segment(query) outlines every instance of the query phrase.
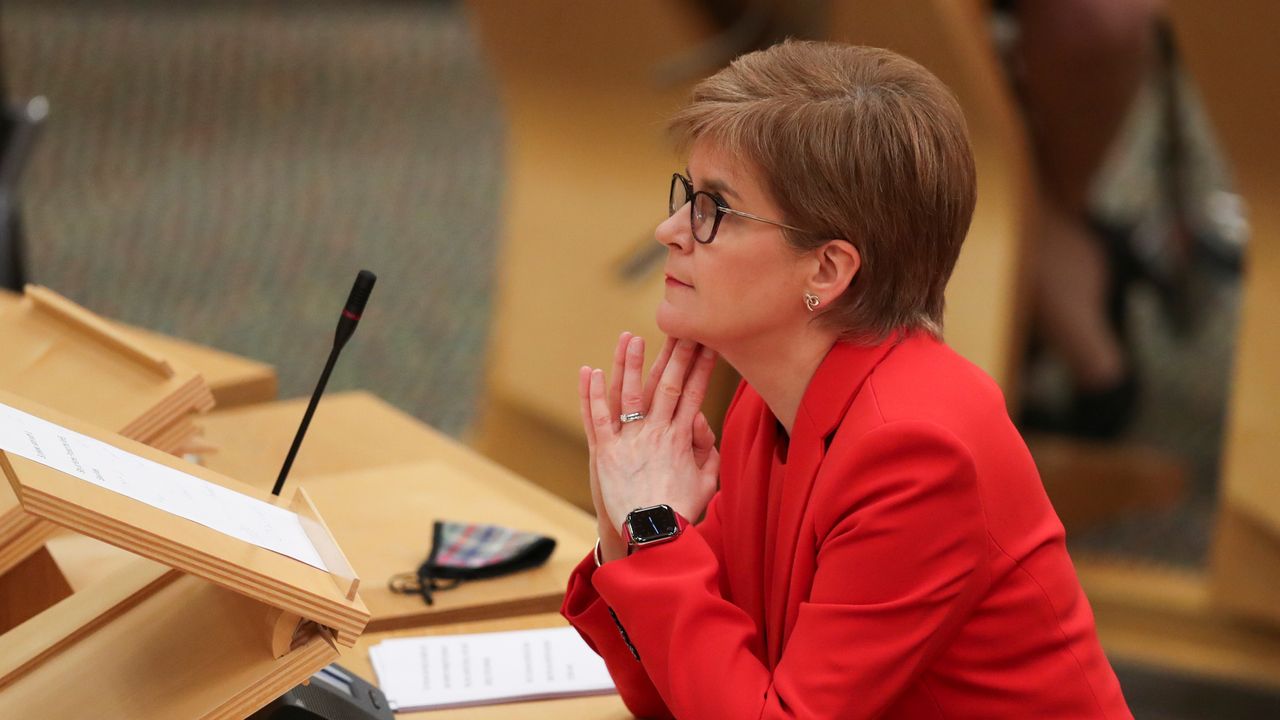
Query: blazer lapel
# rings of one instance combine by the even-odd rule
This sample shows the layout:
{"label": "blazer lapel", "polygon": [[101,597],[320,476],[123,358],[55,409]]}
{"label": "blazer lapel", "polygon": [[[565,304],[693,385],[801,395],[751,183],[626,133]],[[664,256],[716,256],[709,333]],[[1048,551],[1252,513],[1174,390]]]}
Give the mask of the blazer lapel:
{"label": "blazer lapel", "polygon": [[798,603],[806,597],[810,578],[804,579],[805,587],[791,588],[797,541],[817,473],[824,455],[828,436],[835,432],[849,407],[871,371],[890,351],[897,341],[896,336],[875,346],[838,343],[829,351],[807,387],[794,423],[784,480],[776,544],[773,550],[772,577],[767,578],[767,647],[771,668],[777,665],[787,636],[798,612]]}
{"label": "blazer lapel", "polygon": [[[770,473],[775,444],[774,417],[766,410],[759,415],[748,451],[742,456],[745,466],[738,469],[738,477],[757,478],[755,483],[738,486],[734,506],[731,510],[735,526],[747,531],[735,533],[737,547],[743,552],[730,555],[735,566],[728,576],[743,583],[734,587],[737,602],[756,622],[758,627],[766,627],[767,581],[760,571],[761,563],[766,562],[765,532]],[[757,397],[760,406],[764,408],[764,402]]]}

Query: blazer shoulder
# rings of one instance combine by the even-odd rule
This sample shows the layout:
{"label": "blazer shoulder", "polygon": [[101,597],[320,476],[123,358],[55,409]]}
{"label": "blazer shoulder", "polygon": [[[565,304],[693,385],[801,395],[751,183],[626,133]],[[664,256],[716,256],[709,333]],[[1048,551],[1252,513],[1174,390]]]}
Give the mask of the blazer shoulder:
{"label": "blazer shoulder", "polygon": [[1007,417],[1006,405],[1002,391],[987,373],[942,342],[928,337],[913,336],[902,342],[868,377],[867,389],[877,412],[885,423],[906,420],[920,420],[959,430],[955,425]]}
{"label": "blazer shoulder", "polygon": [[924,505],[937,505],[933,501],[941,497],[947,498],[947,505],[959,514],[947,517],[947,523],[984,527],[984,517],[978,488],[977,465],[968,443],[950,428],[931,420],[902,419],[886,422],[877,422],[863,431],[837,438],[824,458],[814,489],[816,499],[815,527],[821,535],[850,513],[913,513],[912,508]]}

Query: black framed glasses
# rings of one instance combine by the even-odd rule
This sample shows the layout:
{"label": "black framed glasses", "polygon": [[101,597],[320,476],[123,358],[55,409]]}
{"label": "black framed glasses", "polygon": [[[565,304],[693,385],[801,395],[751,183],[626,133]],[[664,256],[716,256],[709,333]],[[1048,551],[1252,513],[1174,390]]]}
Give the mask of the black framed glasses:
{"label": "black framed glasses", "polygon": [[690,220],[692,233],[695,240],[702,244],[710,244],[714,239],[719,226],[724,215],[730,214],[800,232],[807,232],[802,229],[780,222],[764,218],[728,207],[720,197],[707,191],[694,191],[692,182],[679,173],[673,173],[669,195],[669,215],[673,215],[687,204],[690,206]]}

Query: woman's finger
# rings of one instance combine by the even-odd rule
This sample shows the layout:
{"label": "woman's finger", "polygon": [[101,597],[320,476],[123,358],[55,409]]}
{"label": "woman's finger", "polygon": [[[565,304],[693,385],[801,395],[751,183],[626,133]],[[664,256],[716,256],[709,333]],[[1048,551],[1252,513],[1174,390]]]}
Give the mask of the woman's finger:
{"label": "woman's finger", "polygon": [[680,339],[676,344],[658,383],[646,420],[650,422],[671,422],[685,385],[685,379],[690,364],[698,347],[696,343],[690,340]]}
{"label": "woman's finger", "polygon": [[710,452],[707,460],[699,469],[699,476],[713,494],[717,483],[720,464],[720,457],[718,451],[712,448]]}
{"label": "woman's finger", "polygon": [[643,391],[641,375],[643,370],[644,352],[644,343],[643,338],[637,336],[631,338],[627,346],[625,356],[625,363],[622,373],[622,381],[620,411],[623,414],[643,412]]}
{"label": "woman's finger", "polygon": [[704,414],[699,412],[693,423],[692,442],[692,448],[696,465],[700,468],[704,465],[712,450],[714,450],[715,436]]}
{"label": "woman's finger", "polygon": [[715,352],[709,348],[701,347],[688,378],[684,385],[675,415],[674,422],[692,423],[694,419],[698,414],[706,394],[716,357]]}
{"label": "woman's finger", "polygon": [[632,332],[623,332],[619,337],[615,350],[609,381],[608,401],[611,412],[615,416],[622,412],[620,399],[624,367],[627,348],[632,337]]}
{"label": "woman's finger", "polygon": [[646,413],[651,405],[657,386],[668,363],[677,341],[675,337],[667,336],[662,348],[651,367],[645,382],[644,392],[643,409]]}
{"label": "woman's finger", "polygon": [[618,420],[617,416],[611,413],[605,394],[605,383],[603,370],[595,369],[591,372],[589,388],[591,422],[596,439],[597,445],[610,441],[616,436]]}
{"label": "woman's finger", "polygon": [[706,449],[715,445],[715,435],[704,413],[699,412],[693,422],[693,444],[696,449]]}
{"label": "woman's finger", "polygon": [[582,366],[579,371],[578,391],[580,398],[580,413],[589,449],[594,449],[595,443],[595,434],[593,426],[590,404],[590,388],[591,368],[587,366]]}

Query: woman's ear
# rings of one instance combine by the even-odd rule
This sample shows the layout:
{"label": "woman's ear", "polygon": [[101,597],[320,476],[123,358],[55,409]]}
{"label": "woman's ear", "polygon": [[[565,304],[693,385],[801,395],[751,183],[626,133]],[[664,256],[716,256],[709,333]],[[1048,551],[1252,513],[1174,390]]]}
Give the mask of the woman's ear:
{"label": "woman's ear", "polygon": [[861,255],[855,246],[847,240],[836,239],[829,241],[812,251],[813,271],[808,279],[809,291],[818,295],[823,306],[828,305],[843,294],[853,282],[861,267]]}

